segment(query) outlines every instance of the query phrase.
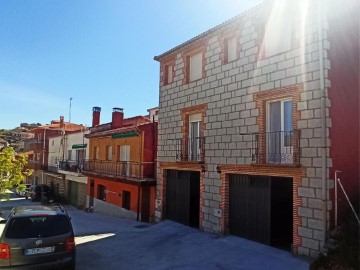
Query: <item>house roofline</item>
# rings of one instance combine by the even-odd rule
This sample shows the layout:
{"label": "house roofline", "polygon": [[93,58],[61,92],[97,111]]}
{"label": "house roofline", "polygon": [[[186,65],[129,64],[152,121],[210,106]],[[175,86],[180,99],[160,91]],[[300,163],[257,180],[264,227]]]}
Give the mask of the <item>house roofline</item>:
{"label": "house roofline", "polygon": [[244,16],[252,12],[264,4],[260,3],[248,9],[232,18],[227,20],[220,24],[192,38],[169,50],[164,53],[154,57],[153,59],[156,61],[160,61],[160,59],[169,54],[174,52],[187,45],[199,39],[208,35],[229,24],[238,20]]}

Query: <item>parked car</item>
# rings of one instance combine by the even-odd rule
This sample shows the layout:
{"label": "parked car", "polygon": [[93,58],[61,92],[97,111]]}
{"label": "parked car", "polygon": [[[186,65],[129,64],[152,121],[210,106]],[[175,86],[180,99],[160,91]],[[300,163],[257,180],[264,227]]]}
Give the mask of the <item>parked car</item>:
{"label": "parked car", "polygon": [[55,201],[55,196],[50,187],[44,184],[40,184],[38,185],[34,185],[30,186],[28,193],[26,193],[26,198],[30,198],[33,201],[40,201],[43,203],[51,203]]}
{"label": "parked car", "polygon": [[21,191],[20,191],[18,187],[16,187],[16,194],[20,196],[26,196],[27,191],[28,192],[31,185],[32,184],[25,184],[25,190]]}
{"label": "parked car", "polygon": [[7,220],[0,221],[1,223],[5,223],[4,229],[0,235],[0,269],[63,269],[75,269],[76,253],[74,234],[70,218],[67,212],[60,204],[55,205],[43,206],[42,205],[22,206],[14,207],[11,212]]}

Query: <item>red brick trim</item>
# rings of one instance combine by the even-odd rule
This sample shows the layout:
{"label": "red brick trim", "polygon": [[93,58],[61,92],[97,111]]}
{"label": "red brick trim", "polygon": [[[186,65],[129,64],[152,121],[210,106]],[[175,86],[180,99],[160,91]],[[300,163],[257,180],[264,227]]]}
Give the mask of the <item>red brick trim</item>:
{"label": "red brick trim", "polygon": [[298,188],[301,183],[303,177],[305,177],[306,172],[304,168],[294,167],[279,166],[255,167],[251,165],[218,165],[218,167],[221,172],[220,177],[222,184],[220,188],[220,194],[222,198],[220,205],[223,214],[220,220],[220,226],[222,234],[228,234],[229,218],[229,174],[235,174],[258,175],[282,177],[291,177],[293,180],[293,237],[292,252],[297,255],[297,250],[302,244],[301,238],[298,234],[298,227],[302,225],[302,220],[298,213],[298,209],[301,204],[301,199],[298,195]]}
{"label": "red brick trim", "polygon": [[207,104],[200,104],[202,105],[197,105],[180,109],[180,112],[183,123],[182,132],[184,140],[185,139],[189,137],[189,115],[193,114],[200,113],[202,114],[201,125],[201,132],[202,132],[201,136],[204,136],[204,132],[206,128],[205,118],[207,109]]}
{"label": "red brick trim", "polygon": [[220,57],[222,61],[222,64],[227,64],[228,62],[228,55],[227,42],[229,39],[236,38],[237,49],[236,56],[237,56],[235,60],[234,61],[238,60],[240,56],[241,46],[239,42],[239,39],[241,35],[242,27],[243,26],[239,26],[239,28],[235,30],[224,32],[220,33],[219,38],[220,45],[221,49]]}
{"label": "red brick trim", "polygon": [[162,86],[164,86],[168,84],[167,77],[167,66],[169,66],[171,65],[173,69],[173,80],[175,76],[174,72],[175,62],[175,58],[169,59],[169,57],[166,61],[162,61],[161,64],[160,69],[161,67],[160,73],[162,74],[160,78],[160,82]]}
{"label": "red brick trim", "polygon": [[168,79],[168,71],[167,67],[170,66],[172,66],[172,70],[173,74],[172,78],[172,82],[174,81],[175,73],[175,59],[173,59],[171,60],[166,62],[162,62],[161,65],[162,75],[160,79],[163,86],[169,84]]}
{"label": "red brick trim", "polygon": [[205,69],[205,56],[206,46],[207,45],[203,44],[196,47],[195,46],[195,45],[183,51],[183,60],[184,66],[183,73],[184,75],[183,84],[187,84],[193,82],[195,81],[190,81],[190,57],[200,53],[202,54],[202,77],[201,79],[205,77],[206,76]]}
{"label": "red brick trim", "polygon": [[[293,121],[293,130],[297,129],[298,123],[299,118],[300,120],[300,113],[297,109],[297,104],[300,100],[300,93],[302,90],[302,85],[294,85],[289,87],[279,88],[273,89],[256,93],[254,95],[254,99],[256,102],[256,107],[259,111],[259,115],[257,118],[257,123],[259,127],[259,133],[263,134],[267,131],[266,110],[267,102],[274,101],[286,98],[290,98],[293,102],[292,101]],[[259,141],[259,154],[265,153],[266,149],[265,141]],[[298,147],[294,147],[295,151]],[[295,145],[296,141],[293,142]]]}

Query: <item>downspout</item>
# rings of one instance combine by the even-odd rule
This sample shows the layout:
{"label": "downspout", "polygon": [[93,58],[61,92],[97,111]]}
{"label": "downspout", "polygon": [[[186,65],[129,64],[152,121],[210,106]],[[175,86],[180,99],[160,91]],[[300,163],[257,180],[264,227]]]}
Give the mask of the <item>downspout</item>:
{"label": "downspout", "polygon": [[137,210],[137,221],[139,221],[140,207],[140,199],[141,185],[141,181],[140,184],[138,186],[138,195]]}
{"label": "downspout", "polygon": [[46,135],[46,129],[44,129],[43,144],[43,148],[42,165],[43,167],[41,169],[41,176],[42,180],[41,181],[43,185],[44,183],[44,174],[43,170],[45,167],[45,159],[46,143],[46,139],[45,141]]}
{"label": "downspout", "polygon": [[327,238],[327,147],[326,124],[326,92],[325,85],[324,64],[323,31],[323,19],[324,21],[323,12],[323,5],[322,0],[318,0],[318,32],[319,38],[318,42],[319,58],[320,85],[321,95],[321,139],[322,143],[321,148],[321,156],[322,162],[321,166],[322,182],[322,200],[323,222],[323,246],[325,245]]}

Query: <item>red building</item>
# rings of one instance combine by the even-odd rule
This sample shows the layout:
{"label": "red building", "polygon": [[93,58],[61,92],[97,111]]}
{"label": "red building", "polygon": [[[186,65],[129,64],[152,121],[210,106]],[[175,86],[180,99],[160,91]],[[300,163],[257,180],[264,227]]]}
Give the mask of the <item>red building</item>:
{"label": "red building", "polygon": [[125,217],[148,222],[154,220],[155,184],[155,174],[157,143],[157,122],[152,122],[148,117],[142,116],[138,116],[130,118],[124,118],[123,109],[114,107],[112,115],[112,122],[100,125],[100,116],[101,108],[93,107],[93,123],[89,134],[86,136],[89,140],[89,160],[85,160],[84,165],[84,174],[88,176],[87,199],[87,206],[92,205],[95,211],[121,217]]}

